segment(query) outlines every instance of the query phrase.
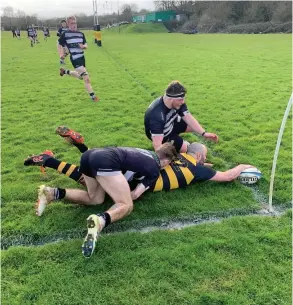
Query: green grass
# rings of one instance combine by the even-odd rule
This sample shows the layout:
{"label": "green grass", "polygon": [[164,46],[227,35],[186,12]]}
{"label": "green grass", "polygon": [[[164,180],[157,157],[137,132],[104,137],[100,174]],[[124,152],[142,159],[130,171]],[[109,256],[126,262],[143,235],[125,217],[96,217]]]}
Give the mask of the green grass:
{"label": "green grass", "polygon": [[14,247],[2,252],[2,305],[23,304],[77,305],[90,304],[123,304],[127,305],[136,304],[166,305],[175,304],[218,305],[253,305],[291,305],[291,247],[289,242],[291,234],[291,218],[289,214],[281,217],[272,218],[264,217],[237,217],[224,221],[220,224],[208,224],[181,230],[147,233],[122,233],[101,237],[98,248],[92,259],[87,260],[83,259],[80,252],[80,239],[37,247]]}
{"label": "green grass", "polygon": [[153,24],[151,23],[139,23],[137,24],[129,24],[121,25],[119,29],[119,27],[115,27],[103,30],[102,34],[103,33],[107,34],[106,35],[110,33],[119,33],[120,29],[120,34],[139,34],[160,33],[167,33],[168,31],[166,27],[162,24],[158,23]]}
{"label": "green grass", "polygon": [[[76,149],[65,145],[53,131],[59,124],[67,125],[83,134],[89,147],[116,145],[152,148],[144,133],[143,118],[145,110],[153,99],[162,94],[168,83],[175,78],[181,80],[188,89],[187,103],[190,110],[206,130],[219,134],[220,141],[217,145],[206,141],[209,148],[208,159],[221,171],[240,163],[249,163],[259,168],[264,175],[257,187],[267,199],[273,155],[281,122],[291,91],[291,35],[188,35],[170,34],[120,35],[110,30],[103,32],[103,47],[99,48],[92,43],[93,32],[86,33],[90,48],[86,53],[87,66],[94,89],[101,99],[100,103],[92,103],[88,97],[82,82],[66,77],[60,78],[55,37],[31,48],[27,39],[13,40],[10,33],[2,33],[2,209],[2,246],[43,242],[58,238],[78,238],[84,235],[85,219],[89,214],[101,211],[110,206],[110,201],[99,207],[88,208],[56,203],[47,208],[43,217],[37,219],[33,210],[37,186],[44,183],[51,186],[78,187],[73,181],[49,169],[45,178],[38,169],[23,167],[23,160],[27,155],[49,149],[53,150],[59,159],[78,164],[80,156]],[[101,304],[137,304],[166,304],[179,303],[188,304],[289,304],[289,256],[287,248],[289,244],[288,217],[271,219],[255,218],[229,220],[222,225],[207,225],[175,232],[158,232],[145,235],[125,233],[114,235],[103,235],[95,259],[86,262],[81,258],[80,239],[35,248],[13,247],[3,252],[3,297],[5,304],[92,304],[102,290]],[[113,232],[174,220],[245,214],[260,207],[250,188],[242,186],[238,181],[224,184],[202,183],[177,191],[145,194],[135,205],[134,213],[108,229]],[[292,193],[291,168],[292,116],[290,115],[283,139],[277,166],[274,196],[274,205],[289,205]],[[106,273],[106,282],[96,277],[96,272]],[[191,141],[202,140],[193,135],[186,135],[185,139]],[[187,258],[197,252],[199,254],[188,266]],[[215,250],[219,241],[226,250]],[[178,267],[176,272],[168,271],[169,266]]]}

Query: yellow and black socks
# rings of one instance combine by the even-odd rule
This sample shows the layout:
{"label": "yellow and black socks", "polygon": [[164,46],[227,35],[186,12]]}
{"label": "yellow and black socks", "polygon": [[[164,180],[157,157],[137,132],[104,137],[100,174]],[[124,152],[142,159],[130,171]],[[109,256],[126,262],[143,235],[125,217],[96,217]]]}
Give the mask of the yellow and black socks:
{"label": "yellow and black socks", "polygon": [[78,182],[82,175],[83,174],[79,171],[79,167],[73,164],[67,163],[54,158],[50,158],[44,163],[45,167],[47,167],[52,168],[56,170],[60,173],[64,174],[70,178]]}

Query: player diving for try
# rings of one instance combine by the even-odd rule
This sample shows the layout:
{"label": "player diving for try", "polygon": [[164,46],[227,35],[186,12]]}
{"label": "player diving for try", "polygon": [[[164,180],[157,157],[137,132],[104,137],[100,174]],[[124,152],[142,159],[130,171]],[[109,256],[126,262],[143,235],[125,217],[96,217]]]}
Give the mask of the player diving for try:
{"label": "player diving for try", "polygon": [[64,32],[60,37],[58,41],[59,43],[58,48],[61,55],[60,59],[64,60],[65,56],[64,51],[64,46],[69,50],[71,63],[76,70],[72,71],[62,68],[60,68],[60,76],[69,75],[74,77],[78,79],[84,80],[85,86],[88,92],[91,99],[96,102],[99,100],[95,94],[91,85],[90,79],[86,67],[84,54],[84,50],[88,48],[84,33],[77,31],[77,26],[76,17],[72,16],[67,18],[68,30]]}
{"label": "player diving for try", "polygon": [[[167,191],[179,188],[183,188],[189,185],[199,182],[206,181],[227,182],[235,180],[243,170],[252,167],[252,165],[241,164],[229,170],[223,172],[212,169],[208,163],[205,163],[207,154],[207,147],[200,143],[190,143],[188,147],[187,153],[181,153],[177,155],[178,159],[160,170],[160,176],[148,189],[154,192],[165,190]],[[83,177],[82,173],[77,165],[72,164],[56,159],[51,151],[45,151],[38,155],[34,155],[27,158],[24,162],[25,166],[35,165],[36,166],[42,166],[54,169],[74,180],[84,185]],[[78,149],[82,154],[89,150],[84,142],[84,138],[77,132],[70,129],[64,126],[61,126],[56,129],[56,133],[78,148]],[[139,183],[142,178],[136,173],[128,171],[123,173],[128,182],[130,182],[134,179]],[[55,192],[53,188],[46,187],[47,197],[47,204],[55,200],[52,195]],[[135,189],[131,194],[133,200],[137,199],[140,195]]]}
{"label": "player diving for try", "polygon": [[[121,171],[129,171],[138,173],[139,176],[143,176],[141,183],[135,188],[140,195],[152,185],[159,178],[160,168],[164,167],[177,158],[177,154],[173,145],[169,143],[165,143],[155,152],[137,148],[117,147],[99,148],[88,150],[82,154],[80,164],[80,172],[83,174],[86,190],[74,189],[52,188],[43,185],[39,189],[36,210],[38,216],[41,216],[48,203],[54,200],[66,199],[74,203],[81,203],[87,205],[103,204],[106,192],[113,199],[114,203],[111,207],[101,214],[92,214],[87,219],[88,233],[84,240],[82,247],[82,252],[85,257],[90,257],[94,250],[98,236],[103,229],[110,224],[119,220],[129,215],[133,209],[133,201],[128,183]],[[32,156],[31,161],[35,163],[36,159]],[[42,158],[45,156],[38,156]],[[28,159],[26,163],[28,166]]]}

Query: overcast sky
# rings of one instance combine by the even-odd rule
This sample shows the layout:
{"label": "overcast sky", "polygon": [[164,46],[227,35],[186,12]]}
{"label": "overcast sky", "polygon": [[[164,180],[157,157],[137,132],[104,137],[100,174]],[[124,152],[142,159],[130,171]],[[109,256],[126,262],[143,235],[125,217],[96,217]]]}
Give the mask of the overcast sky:
{"label": "overcast sky", "polygon": [[[13,7],[15,13],[18,9],[23,11],[27,14],[37,14],[39,18],[61,17],[65,17],[72,14],[76,14],[80,13],[91,14],[93,13],[93,0],[1,0],[1,15],[3,7],[9,6]],[[145,8],[150,10],[154,10],[154,5],[152,0],[119,0],[111,1],[97,0],[98,14],[102,14],[109,13],[116,11],[117,13],[118,2],[120,7],[126,3],[135,3],[139,9]]]}

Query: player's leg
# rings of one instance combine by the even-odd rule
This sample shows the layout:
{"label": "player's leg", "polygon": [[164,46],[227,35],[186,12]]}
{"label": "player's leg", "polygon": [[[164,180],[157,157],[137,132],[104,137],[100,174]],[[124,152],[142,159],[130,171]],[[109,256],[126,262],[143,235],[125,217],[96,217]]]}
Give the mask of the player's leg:
{"label": "player's leg", "polygon": [[31,45],[32,48],[33,46],[33,37],[31,36],[29,36],[30,41]]}
{"label": "player's leg", "polygon": [[132,200],[129,186],[125,178],[122,173],[118,173],[114,176],[97,176],[96,178],[102,187],[106,192],[112,198],[114,202],[113,206],[103,213],[95,215],[95,214],[90,215],[87,219],[88,232],[86,236],[82,245],[82,252],[85,257],[89,257],[93,254],[97,240],[101,231],[111,223],[119,220],[125,217],[131,213],[133,209],[133,202]]}
{"label": "player's leg", "polygon": [[85,67],[85,62],[84,57],[81,61],[81,65],[78,67],[76,69],[84,81],[86,90],[87,90],[90,96],[90,97],[93,101],[97,101],[99,100],[97,96],[95,94],[92,87],[88,73]]}
{"label": "player's leg", "polygon": [[65,126],[60,126],[56,128],[55,132],[63,138],[70,144],[72,144],[76,147],[77,147],[80,152],[83,153],[87,151],[88,149],[88,148],[84,143],[84,137],[79,133]]}

